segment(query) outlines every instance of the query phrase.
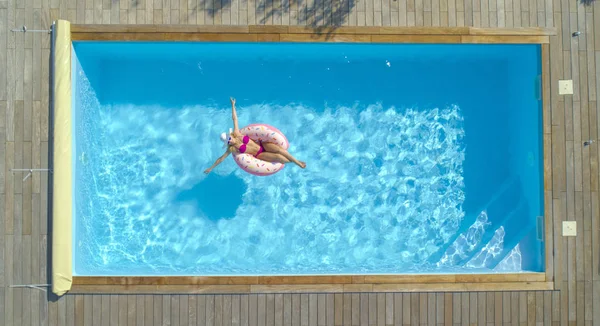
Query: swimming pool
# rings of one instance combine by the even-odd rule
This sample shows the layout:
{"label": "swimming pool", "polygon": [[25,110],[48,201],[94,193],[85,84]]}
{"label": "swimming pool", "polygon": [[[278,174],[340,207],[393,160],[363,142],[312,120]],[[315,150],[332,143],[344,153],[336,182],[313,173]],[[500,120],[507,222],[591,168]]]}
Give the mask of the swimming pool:
{"label": "swimming pool", "polygon": [[[540,73],[540,45],[297,44],[73,42],[72,76],[74,127],[74,275],[269,275],[512,272],[543,270],[543,253],[538,216],[543,216]],[[224,151],[218,135],[232,127],[229,96],[237,97],[240,125],[265,122],[283,131],[290,141],[290,152],[309,165],[305,171],[291,165],[272,177],[255,177],[244,172],[229,158],[209,175],[202,173]]]}

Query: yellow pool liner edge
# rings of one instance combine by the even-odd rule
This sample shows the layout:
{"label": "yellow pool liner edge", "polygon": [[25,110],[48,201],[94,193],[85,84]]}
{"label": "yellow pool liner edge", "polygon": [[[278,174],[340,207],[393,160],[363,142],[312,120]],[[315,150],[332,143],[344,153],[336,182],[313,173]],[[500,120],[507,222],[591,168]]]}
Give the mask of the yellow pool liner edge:
{"label": "yellow pool liner edge", "polygon": [[54,67],[53,74],[54,82],[53,86],[54,130],[53,170],[52,249],[52,292],[58,295],[62,295],[71,289],[72,283],[72,229],[73,207],[73,191],[72,176],[73,172],[72,159],[73,152],[72,137],[71,74],[71,39],[70,22],[63,20],[57,20],[54,27]]}

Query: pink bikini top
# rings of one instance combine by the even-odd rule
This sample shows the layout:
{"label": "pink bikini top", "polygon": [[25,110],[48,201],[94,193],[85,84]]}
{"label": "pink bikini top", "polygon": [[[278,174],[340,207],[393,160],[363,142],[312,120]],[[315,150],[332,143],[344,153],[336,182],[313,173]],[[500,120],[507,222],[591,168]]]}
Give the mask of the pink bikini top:
{"label": "pink bikini top", "polygon": [[[247,145],[245,144],[248,144],[250,140],[249,136],[245,135],[243,138],[243,143],[239,148],[239,152],[241,153],[245,153],[247,148]],[[265,151],[265,149],[262,143],[262,141],[260,141],[259,144],[260,147],[257,153],[252,156],[258,157],[258,155]],[[230,143],[231,137],[230,137],[228,141],[228,145]]]}
{"label": "pink bikini top", "polygon": [[245,135],[243,138],[243,143],[239,148],[240,153],[245,153],[246,149],[246,144],[248,144],[250,139],[249,136]]}

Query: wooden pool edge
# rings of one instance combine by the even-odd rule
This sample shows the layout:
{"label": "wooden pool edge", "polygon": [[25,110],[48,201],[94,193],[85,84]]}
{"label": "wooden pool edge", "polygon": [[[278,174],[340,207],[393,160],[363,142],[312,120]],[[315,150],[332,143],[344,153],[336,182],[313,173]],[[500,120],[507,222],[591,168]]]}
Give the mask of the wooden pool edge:
{"label": "wooden pool edge", "polygon": [[486,28],[464,27],[332,27],[276,26],[255,25],[247,26],[215,26],[193,25],[101,25],[72,24],[71,28],[72,40],[137,41],[196,41],[219,42],[338,42],[361,43],[462,43],[533,44],[549,44],[549,37],[556,34],[556,29],[535,27],[521,28]]}
{"label": "wooden pool edge", "polygon": [[557,31],[553,28],[509,28],[433,27],[340,27],[332,30],[299,26],[201,26],[179,25],[90,25],[72,24],[71,29],[71,40],[184,41],[241,42],[345,42],[368,43],[454,43],[541,44],[541,66],[543,135],[543,155],[544,235],[543,245],[544,249],[545,271],[537,273],[387,275],[278,276],[198,277],[189,276],[161,277],[92,277],[74,276],[70,293],[200,293],[204,294],[237,293],[342,293],[365,292],[466,292],[489,291],[533,291],[554,290],[554,261],[553,238],[555,230],[551,199],[552,195],[552,179],[550,107],[549,40]]}
{"label": "wooden pool edge", "polygon": [[73,277],[73,285],[70,293],[203,293],[207,294],[234,293],[338,293],[365,292],[462,292],[485,291],[522,291],[553,290],[553,283],[546,280],[546,273],[516,273],[512,274],[437,274],[415,275],[333,275],[311,276],[231,276],[198,277],[190,276],[156,277]]}

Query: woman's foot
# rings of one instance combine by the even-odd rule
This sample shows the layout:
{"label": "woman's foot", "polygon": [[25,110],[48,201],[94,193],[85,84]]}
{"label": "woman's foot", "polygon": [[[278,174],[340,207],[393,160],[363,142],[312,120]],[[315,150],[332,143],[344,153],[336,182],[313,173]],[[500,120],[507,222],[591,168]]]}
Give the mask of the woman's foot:
{"label": "woman's foot", "polygon": [[302,161],[298,161],[297,165],[301,168],[304,169],[306,167],[306,163]]}

